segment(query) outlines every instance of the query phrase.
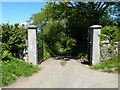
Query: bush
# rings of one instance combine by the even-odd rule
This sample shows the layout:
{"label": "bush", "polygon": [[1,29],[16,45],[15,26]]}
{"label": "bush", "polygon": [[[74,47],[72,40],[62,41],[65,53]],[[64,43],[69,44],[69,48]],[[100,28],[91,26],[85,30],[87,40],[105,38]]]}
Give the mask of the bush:
{"label": "bush", "polygon": [[44,46],[44,52],[43,50],[44,54],[44,60],[49,59],[47,58],[51,57],[50,51],[51,52],[47,45],[44,43],[43,48]]}
{"label": "bush", "polygon": [[4,50],[3,52],[2,50],[2,60],[6,60],[10,58],[12,55],[8,50]]}
{"label": "bush", "polygon": [[101,29],[101,33],[100,37],[101,41],[105,41],[108,40],[112,42],[116,42],[120,41],[119,35],[120,29],[118,26],[106,26]]}
{"label": "bush", "polygon": [[49,47],[50,51],[51,51],[50,54],[53,55],[59,52],[59,48],[61,47],[58,46],[58,42],[60,42],[60,40],[64,33],[64,28],[62,24],[62,21],[52,21],[54,22],[50,22],[45,25],[43,29],[44,31],[44,40],[45,44]]}
{"label": "bush", "polygon": [[[20,52],[18,51],[22,49],[25,48],[25,41],[27,37],[27,31],[28,30],[24,29],[18,27],[19,24],[11,25],[7,24],[3,24],[2,27],[2,51],[8,51],[14,56],[19,58],[18,52]],[[6,53],[4,52],[3,52],[4,54]]]}
{"label": "bush", "polygon": [[70,51],[76,44],[76,40],[68,36],[62,36],[61,39],[61,44],[63,48],[64,51]]}
{"label": "bush", "polygon": [[0,44],[2,44],[2,60],[0,63],[1,67],[0,70],[1,68],[0,72],[1,71],[0,75],[0,79],[2,83],[0,83],[3,87],[4,86],[8,85],[16,81],[18,77],[23,76],[27,77],[32,75],[34,73],[38,71],[40,69],[36,67],[35,67],[32,65],[18,59],[19,57],[19,53],[18,51],[25,48],[26,47],[25,45],[25,41],[27,37],[27,31],[28,30],[24,29],[18,27],[19,24],[11,25],[6,24],[5,26],[3,23],[2,27],[3,31],[2,32],[2,43],[1,42]]}

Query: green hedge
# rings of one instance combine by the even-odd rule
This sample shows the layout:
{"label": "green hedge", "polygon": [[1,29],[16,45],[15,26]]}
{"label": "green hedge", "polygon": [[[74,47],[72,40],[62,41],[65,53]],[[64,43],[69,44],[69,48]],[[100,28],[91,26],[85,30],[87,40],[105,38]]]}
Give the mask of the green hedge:
{"label": "green hedge", "polygon": [[0,67],[1,71],[0,76],[0,83],[3,87],[4,86],[11,84],[17,80],[20,76],[24,76],[26,77],[30,76],[34,73],[39,71],[40,69],[32,65],[18,59],[19,57],[18,53],[19,53],[18,51],[25,48],[26,47],[25,42],[25,41],[27,38],[27,30],[25,29],[20,28],[19,25],[19,24],[10,25],[8,24],[3,24],[2,27],[2,60],[0,62]]}

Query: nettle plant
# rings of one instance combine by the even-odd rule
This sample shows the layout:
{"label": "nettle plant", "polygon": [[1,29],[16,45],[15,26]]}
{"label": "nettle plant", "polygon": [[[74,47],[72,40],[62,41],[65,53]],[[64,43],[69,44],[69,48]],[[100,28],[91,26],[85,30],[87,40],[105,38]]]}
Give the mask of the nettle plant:
{"label": "nettle plant", "polygon": [[8,24],[3,24],[2,27],[2,60],[9,58],[11,56],[18,57],[18,52],[19,50],[24,48],[25,46],[25,42],[27,35],[27,30],[25,29],[20,28],[19,25],[19,24],[10,25]]}

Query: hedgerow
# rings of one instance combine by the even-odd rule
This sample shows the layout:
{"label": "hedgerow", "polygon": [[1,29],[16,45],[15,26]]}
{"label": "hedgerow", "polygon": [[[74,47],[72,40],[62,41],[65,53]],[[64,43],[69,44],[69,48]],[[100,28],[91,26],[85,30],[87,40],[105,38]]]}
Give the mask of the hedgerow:
{"label": "hedgerow", "polygon": [[26,77],[30,76],[34,73],[39,71],[40,69],[36,67],[31,64],[26,63],[26,62],[19,59],[20,58],[19,55],[19,50],[24,50],[22,49],[26,48],[25,41],[27,38],[27,29],[20,28],[19,25],[20,24],[11,25],[7,24],[3,24],[2,27],[2,44],[1,42],[2,46],[2,59],[0,63],[0,67],[1,71],[0,76],[1,85],[4,86],[11,84],[17,80],[20,76],[24,76]]}

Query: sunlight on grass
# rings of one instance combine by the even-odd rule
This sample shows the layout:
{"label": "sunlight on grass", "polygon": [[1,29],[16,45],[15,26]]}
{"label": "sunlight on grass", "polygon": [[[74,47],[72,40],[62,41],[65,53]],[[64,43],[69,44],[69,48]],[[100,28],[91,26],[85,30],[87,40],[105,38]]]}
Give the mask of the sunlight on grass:
{"label": "sunlight on grass", "polygon": [[14,82],[21,76],[25,76],[26,77],[30,76],[34,73],[38,72],[40,69],[41,68],[34,67],[34,66],[23,61],[21,61],[18,59],[13,57],[12,59],[11,57],[11,60],[2,61],[2,86],[6,86],[13,83]]}
{"label": "sunlight on grass", "polygon": [[120,67],[119,69],[120,65],[119,63],[120,61],[120,55],[119,55],[115,57],[111,60],[102,62],[101,64],[93,66],[91,66],[91,69],[98,70],[105,72],[112,73],[120,73]]}

